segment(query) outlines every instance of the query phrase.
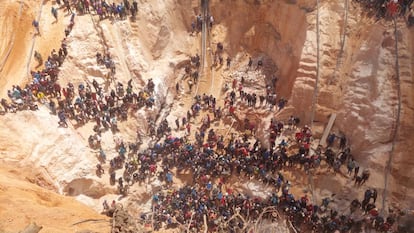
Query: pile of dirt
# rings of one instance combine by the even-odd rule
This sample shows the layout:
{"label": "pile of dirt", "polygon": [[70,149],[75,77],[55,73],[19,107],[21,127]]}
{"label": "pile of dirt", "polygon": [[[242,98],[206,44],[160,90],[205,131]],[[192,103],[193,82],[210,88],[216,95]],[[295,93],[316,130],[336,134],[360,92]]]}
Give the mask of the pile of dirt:
{"label": "pile of dirt", "polygon": [[113,211],[112,225],[112,229],[111,232],[114,233],[125,233],[146,232],[141,228],[143,227],[138,226],[134,219],[132,217],[127,211],[123,209],[122,205],[118,204]]}

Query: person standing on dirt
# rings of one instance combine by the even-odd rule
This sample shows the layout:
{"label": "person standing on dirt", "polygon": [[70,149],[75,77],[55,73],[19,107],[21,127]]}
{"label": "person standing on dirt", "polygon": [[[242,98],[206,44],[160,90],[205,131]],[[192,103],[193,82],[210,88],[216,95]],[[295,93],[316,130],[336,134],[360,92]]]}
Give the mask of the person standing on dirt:
{"label": "person standing on dirt", "polygon": [[260,61],[259,59],[257,65],[256,70],[258,70],[258,69],[263,67],[263,62],[260,58]]}
{"label": "person standing on dirt", "polygon": [[180,86],[178,82],[176,84],[176,91],[178,94],[180,90]]}
{"label": "person standing on dirt", "polygon": [[37,61],[38,63],[38,67],[42,65],[43,64],[43,60],[41,54],[37,51],[34,52],[34,57]]}
{"label": "person standing on dirt", "polygon": [[191,127],[190,123],[187,123],[186,128],[187,130],[187,134],[190,135],[191,131]]}
{"label": "person standing on dirt", "polygon": [[57,8],[54,8],[52,5],[51,12],[52,14],[55,19],[55,22],[59,21],[58,20],[58,15]]}
{"label": "person standing on dirt", "polygon": [[210,29],[211,29],[214,23],[214,19],[212,15],[210,15],[209,19],[209,23]]}
{"label": "person standing on dirt", "polygon": [[86,13],[90,13],[90,4],[88,0],[83,0],[83,6]]}
{"label": "person standing on dirt", "polygon": [[408,23],[408,27],[410,27],[414,25],[414,5],[413,7],[410,11],[408,15],[407,21]]}
{"label": "person standing on dirt", "polygon": [[364,184],[368,179],[370,175],[370,171],[367,169],[365,169],[362,174],[362,180],[361,184]]}
{"label": "person standing on dirt", "polygon": [[34,19],[32,22],[32,26],[36,29],[37,34],[40,35],[39,24],[39,22],[38,21]]}
{"label": "person standing on dirt", "polygon": [[398,0],[392,0],[388,2],[386,6],[387,7],[387,11],[386,15],[390,17],[395,17],[397,14],[399,6]]}
{"label": "person standing on dirt", "polygon": [[356,179],[357,175],[358,177],[360,167],[359,166],[355,161],[354,175],[353,179]]}
{"label": "person standing on dirt", "polygon": [[196,16],[196,20],[197,30],[200,31],[202,27],[202,18],[201,14],[200,14]]}
{"label": "person standing on dirt", "polygon": [[192,92],[193,82],[190,80],[188,80],[189,92],[191,93]]}
{"label": "person standing on dirt", "polygon": [[64,2],[64,6],[65,4],[66,10],[69,11],[67,12],[72,14],[73,13],[71,9],[71,7],[69,1],[70,0],[63,0]]}
{"label": "person standing on dirt", "polygon": [[194,21],[192,21],[191,26],[192,30],[191,31],[191,35],[193,35],[195,33],[196,29],[196,22]]}
{"label": "person standing on dirt", "polygon": [[177,131],[180,127],[179,123],[179,119],[178,117],[175,121],[177,129]]}

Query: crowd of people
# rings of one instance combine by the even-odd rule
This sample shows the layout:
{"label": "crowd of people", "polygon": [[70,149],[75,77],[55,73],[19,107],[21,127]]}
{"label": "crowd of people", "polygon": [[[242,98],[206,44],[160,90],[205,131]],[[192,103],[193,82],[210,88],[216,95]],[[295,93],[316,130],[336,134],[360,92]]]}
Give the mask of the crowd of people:
{"label": "crowd of people", "polygon": [[138,12],[138,4],[137,0],[124,0],[118,3],[112,2],[112,4],[104,0],[75,0],[71,2],[68,0],[57,0],[56,3],[64,8],[68,13],[73,14],[73,7],[78,14],[94,13],[98,15],[101,20],[108,18],[115,19],[125,19],[129,14],[134,20]]}
{"label": "crowd of people", "polygon": [[[306,195],[296,199],[290,191],[290,183],[283,175],[284,169],[320,169],[320,164],[324,161],[328,167],[338,166],[335,172],[341,172],[340,168],[353,160],[348,145],[341,145],[340,154],[333,153],[332,147],[327,147],[325,151],[317,150],[314,154],[310,153],[311,132],[308,127],[298,128],[294,142],[289,142],[282,140],[276,147],[266,148],[262,147],[260,142],[256,139],[254,144],[249,143],[255,138],[249,134],[243,134],[238,137],[231,138],[228,143],[224,143],[223,135],[218,135],[208,124],[195,133],[195,140],[191,140],[188,136],[180,137],[173,137],[170,132],[166,132],[164,140],[148,150],[146,155],[141,154],[136,165],[139,174],[157,176],[166,183],[166,191],[162,191],[153,195],[154,225],[156,229],[163,226],[170,227],[189,224],[199,231],[204,227],[203,219],[206,215],[209,230],[216,230],[236,212],[248,220],[257,218],[265,208],[272,207],[284,213],[293,223],[296,228],[301,229],[305,228],[328,232],[340,231],[346,232],[352,229],[356,232],[363,227],[372,227],[378,230],[387,231],[394,223],[396,217],[391,215],[385,219],[379,215],[375,202],[377,197],[376,191],[366,192],[363,202],[355,199],[350,207],[350,214],[341,215],[334,209],[327,211],[329,200],[324,200],[322,204],[312,203]],[[233,176],[259,180],[265,185],[271,185],[274,189],[274,193],[266,199],[255,197],[251,197],[232,191],[226,181]],[[193,178],[191,185],[177,189],[171,188],[174,167],[178,173],[189,171]],[[230,232],[236,232],[244,227],[245,222],[238,219],[233,219],[226,226]],[[283,131],[296,126],[286,126],[281,122],[272,121],[269,126],[275,129],[279,137]],[[358,167],[350,178],[357,179],[362,176],[364,181],[370,177],[363,172],[360,176]],[[357,208],[365,213],[364,218],[358,219],[351,215]],[[202,111],[208,112],[212,109],[200,103]],[[160,173],[156,173],[157,161],[161,161]],[[300,148],[288,155],[294,145]],[[141,215],[143,221],[151,219],[146,215]],[[332,145],[334,139],[332,135],[328,142]],[[273,218],[271,214],[266,214],[264,218]],[[374,201],[370,201],[371,193]],[[342,144],[345,139],[341,138]]]}
{"label": "crowd of people", "polygon": [[61,88],[58,82],[58,78],[59,68],[62,64],[68,54],[66,41],[64,38],[58,51],[58,53],[54,48],[44,63],[42,57],[38,51],[34,51],[34,57],[38,63],[38,67],[44,65],[43,69],[35,71],[31,71],[31,81],[23,87],[14,84],[11,89],[6,92],[9,100],[2,98],[0,102],[4,113],[9,112],[15,112],[19,110],[37,110],[38,108],[37,103],[45,103],[48,97],[52,97],[57,98],[61,97]]}
{"label": "crowd of people", "polygon": [[[269,135],[265,146],[255,135],[257,125],[247,118],[237,123],[238,133],[230,134],[229,138],[217,132],[212,122],[224,123],[223,118],[236,118],[236,109],[242,105],[252,108],[267,106],[272,110],[276,105],[280,111],[286,104],[286,99],[277,96],[274,90],[277,78],[273,75],[262,95],[244,89],[244,78],[235,78],[225,91],[224,106],[219,106],[217,97],[208,94],[196,95],[191,106],[183,117],[175,120],[176,131],[186,130],[185,136],[177,136],[167,120],[161,120],[157,127],[153,119],[148,119],[147,133],[155,143],[144,151],[138,149],[142,137],[139,133],[135,142],[124,142],[121,138],[116,141],[117,156],[109,160],[109,177],[111,185],[117,185],[120,194],[126,196],[130,187],[136,183],[141,184],[151,177],[156,177],[166,184],[164,190],[152,194],[152,214],[141,214],[142,222],[152,221],[155,229],[188,225],[199,233],[206,225],[210,232],[221,230],[236,232],[248,228],[247,224],[260,218],[272,221],[280,218],[279,211],[296,229],[320,232],[361,232],[362,227],[384,232],[392,230],[401,213],[393,210],[386,216],[380,214],[376,205],[377,193],[375,189],[367,188],[362,198],[356,198],[349,205],[349,211],[338,211],[330,205],[335,196],[324,198],[321,203],[313,203],[307,194],[296,198],[292,193],[291,184],[284,174],[286,170],[309,174],[327,167],[327,172],[342,173],[355,181],[355,187],[359,188],[369,179],[370,173],[368,169],[362,170],[352,155],[349,143],[344,135],[338,136],[332,133],[327,138],[326,147],[312,148],[313,137],[311,128],[305,125],[300,127],[300,119],[294,116],[286,120],[272,118],[268,124]],[[68,120],[76,122],[75,128],[92,121],[94,133],[88,138],[89,146],[99,151],[96,173],[100,177],[105,171],[103,166],[108,160],[101,144],[101,134],[106,130],[119,131],[117,121],[128,119],[129,112],[143,107],[150,108],[154,105],[154,83],[150,78],[142,90],[134,89],[131,79],[126,85],[116,81],[113,89],[105,91],[97,81],[82,83],[75,86],[69,82],[63,89],[58,82],[59,69],[68,54],[66,39],[57,53],[54,49],[44,63],[44,69],[32,72],[32,81],[23,88],[15,84],[8,93],[10,100],[2,99],[1,104],[6,113],[26,109],[38,110],[37,103],[47,104],[53,114],[57,114],[60,126],[68,127]],[[62,2],[69,13],[73,14],[71,7],[75,6],[78,12],[88,13],[91,7],[101,18],[110,17],[124,18],[129,10],[132,16],[138,11],[137,2],[125,0],[118,5],[108,4],[104,1],[80,0],[71,5],[68,0]],[[251,196],[233,190],[228,181],[236,178],[243,179],[253,179],[272,189],[272,193],[266,198]],[[189,78],[189,89],[198,82],[200,58],[197,54],[184,69]],[[111,74],[115,75],[115,64],[109,52],[96,54],[97,64],[106,67]],[[175,175],[187,172],[192,175],[191,183],[179,188],[174,186]],[[219,44],[216,52],[219,63],[223,62],[223,45]],[[192,30],[198,30],[202,19],[197,16]],[[35,57],[41,65],[44,60],[36,53]],[[104,209],[114,208],[115,202],[110,207],[105,200]],[[116,171],[123,169],[122,175],[117,178]],[[72,14],[70,29],[74,26],[74,18]],[[257,63],[259,69],[264,63],[259,59]],[[248,69],[252,66],[253,60],[249,58]],[[228,56],[227,67],[231,66],[231,60]],[[210,28],[215,20],[210,16]],[[409,6],[410,1],[399,1]],[[177,82],[177,91],[181,88]]]}
{"label": "crowd of people", "polygon": [[360,3],[367,9],[371,12],[376,15],[377,18],[389,18],[401,16],[403,17],[407,17],[407,24],[410,26],[414,24],[414,8],[412,4],[414,0],[374,0],[376,1],[368,0],[354,0]]}
{"label": "crowd of people", "polygon": [[[367,193],[362,201],[355,199],[350,206],[350,214],[342,215],[333,209],[327,211],[330,199],[326,197],[321,204],[311,202],[307,196],[295,199],[290,190],[290,183],[283,175],[283,170],[300,168],[307,172],[320,168],[323,162],[336,173],[341,173],[341,167],[347,167],[350,178],[354,179],[356,187],[362,186],[369,177],[369,169],[364,169],[362,173],[352,154],[344,136],[338,137],[334,134],[330,134],[327,140],[328,147],[324,148],[320,146],[311,154],[312,133],[310,127],[296,128],[300,121],[297,117],[291,116],[287,122],[271,119],[269,127],[269,148],[262,146],[259,140],[254,137],[254,127],[248,118],[239,127],[241,134],[228,139],[218,134],[212,126],[213,121],[221,121],[223,113],[214,96],[203,94],[196,96],[186,115],[175,120],[176,130],[187,130],[186,135],[182,137],[175,136],[167,120],[163,120],[158,129],[149,134],[157,134],[157,143],[143,152],[138,152],[131,148],[127,158],[125,154],[128,150],[122,142],[119,149],[120,162],[116,169],[125,168],[122,177],[116,177],[115,172],[111,171],[111,183],[118,181],[120,187],[144,182],[150,177],[156,177],[165,182],[166,190],[153,194],[153,217],[143,213],[142,221],[152,221],[156,230],[164,226],[171,227],[188,224],[198,231],[205,226],[203,222],[206,217],[208,229],[213,231],[219,228],[236,213],[249,220],[257,218],[264,209],[271,207],[284,213],[299,230],[305,228],[329,232],[339,230],[345,232],[352,229],[357,233],[362,226],[383,231],[387,231],[395,223],[395,216],[391,215],[385,219],[379,215],[375,206],[376,192],[371,203]],[[226,182],[235,176],[258,180],[269,186],[274,187],[274,193],[267,199],[246,196],[231,190]],[[237,105],[245,105],[256,108],[255,94],[245,93],[238,83],[243,84],[243,80],[234,79],[231,90],[227,89],[228,97],[224,104],[229,107],[228,116],[235,117],[231,109]],[[175,174],[189,172],[192,176],[191,185],[176,189],[172,186]],[[192,63],[184,69],[192,82],[197,83],[197,68],[200,62],[197,55],[191,59]],[[244,228],[247,223],[233,218],[225,227],[231,232]],[[293,141],[283,140],[276,145],[277,139],[287,130],[297,129]],[[266,99],[266,105],[274,106],[273,96],[276,100],[276,93],[269,91],[266,97],[259,97],[261,106]],[[356,218],[351,215],[357,209],[365,213],[364,218]],[[194,134],[191,134],[192,122],[198,122],[201,117],[201,122]],[[339,152],[333,149],[333,144],[339,138]],[[273,218],[273,214],[266,214],[264,218]],[[283,109],[283,103],[278,107]],[[293,146],[298,149],[292,151]]]}

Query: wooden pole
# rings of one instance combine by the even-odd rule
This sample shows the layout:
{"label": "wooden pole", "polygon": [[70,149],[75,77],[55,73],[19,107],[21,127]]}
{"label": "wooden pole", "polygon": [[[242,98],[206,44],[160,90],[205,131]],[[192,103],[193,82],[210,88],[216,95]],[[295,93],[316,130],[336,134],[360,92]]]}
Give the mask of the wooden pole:
{"label": "wooden pole", "polygon": [[208,231],[208,227],[207,222],[206,215],[203,215],[204,227],[205,227],[204,232],[205,233],[209,232]]}
{"label": "wooden pole", "polygon": [[194,212],[192,212],[190,220],[187,227],[186,232],[189,233],[190,231],[191,224],[194,214]]}
{"label": "wooden pole", "polygon": [[226,138],[233,126],[234,122],[235,122],[237,121],[232,118],[232,123],[229,128],[224,137],[225,138]]}
{"label": "wooden pole", "polygon": [[[152,208],[151,221],[151,228],[154,232],[155,229],[154,228],[154,204],[152,204]],[[152,194],[151,199],[153,195],[154,194]]]}

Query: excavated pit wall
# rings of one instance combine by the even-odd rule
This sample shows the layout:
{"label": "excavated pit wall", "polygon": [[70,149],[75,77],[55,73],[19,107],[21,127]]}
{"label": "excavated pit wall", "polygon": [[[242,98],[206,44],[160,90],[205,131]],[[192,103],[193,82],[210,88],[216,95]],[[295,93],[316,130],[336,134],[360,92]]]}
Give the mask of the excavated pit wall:
{"label": "excavated pit wall", "polygon": [[[109,91],[117,81],[125,85],[132,78],[134,90],[142,90],[150,78],[154,80],[155,86],[155,104],[153,108],[140,110],[125,122],[119,122],[120,133],[114,136],[109,132],[102,134],[103,147],[107,155],[108,160],[116,156],[114,137],[121,137],[127,142],[135,141],[137,131],[146,136],[147,131],[147,118],[160,119],[168,115],[170,105],[173,100],[171,88],[175,86],[175,66],[188,59],[192,52],[188,49],[197,43],[194,38],[189,37],[188,30],[191,26],[191,17],[195,15],[198,4],[188,0],[170,1],[156,4],[152,1],[141,2],[138,17],[136,22],[116,20],[112,22],[108,19],[100,22],[96,16],[92,18],[89,14],[76,16],[74,28],[66,39],[69,54],[60,69],[59,79],[62,86],[66,86],[70,82],[76,87],[81,83],[87,83],[91,84],[94,79],[104,86],[104,91]],[[50,114],[46,105],[41,104],[37,112],[21,112],[14,114],[7,114],[0,119],[3,126],[0,131],[0,153],[5,161],[25,167],[36,166],[41,168],[43,175],[49,183],[48,187],[60,193],[78,197],[83,202],[99,211],[101,210],[100,198],[116,192],[116,187],[109,186],[109,177],[106,173],[101,179],[95,176],[95,166],[98,162],[97,157],[97,151],[89,148],[87,139],[93,132],[91,123],[81,127],[75,127],[71,124],[66,128],[57,128],[57,117]],[[105,80],[109,69],[97,64],[95,54],[109,52],[115,62],[116,72],[114,80]],[[40,49],[50,52],[55,46],[50,45]],[[45,13],[41,16],[43,21],[48,21],[49,15]],[[44,7],[51,7],[52,2],[46,2]],[[149,143],[149,138],[144,137],[144,144]],[[70,22],[67,17],[58,21]]]}
{"label": "excavated pit wall", "polygon": [[[372,18],[366,15],[357,3],[349,3],[348,20],[344,23],[345,7],[344,2],[321,1],[319,11],[320,32],[319,37],[320,58],[319,81],[315,113],[316,134],[320,135],[329,118],[330,114],[337,113],[336,121],[333,132],[345,134],[350,142],[353,156],[357,159],[362,169],[369,168],[371,172],[371,177],[364,188],[372,187],[379,190],[381,199],[385,184],[384,177],[387,172],[387,163],[389,159],[397,121],[398,99],[396,67],[396,57],[394,27],[392,21],[383,19],[377,22]],[[413,115],[412,80],[413,63],[411,38],[413,34],[412,29],[407,29],[402,19],[397,19],[399,65],[402,95],[402,105],[400,130],[397,135],[396,147],[391,164],[391,173],[388,183],[385,211],[390,206],[397,206],[403,209],[412,209],[413,198],[412,193],[413,185],[410,181],[414,174],[408,167],[412,166],[414,161],[409,154],[412,149],[410,141],[413,137],[411,131],[413,124],[411,120]],[[305,123],[310,123],[312,98],[316,80],[317,42],[316,35],[316,11],[307,14],[308,30],[297,75],[290,98],[291,105],[280,115],[285,117],[294,112],[298,113],[303,118]],[[337,61],[340,54],[342,33],[346,22],[346,33],[342,62]],[[360,193],[348,189],[336,188],[346,196],[351,192],[359,197]],[[352,182],[344,182],[344,186],[352,187]],[[382,208],[381,204],[377,205]]]}
{"label": "excavated pit wall", "polygon": [[[255,1],[216,1],[214,0],[210,2],[210,11],[218,27],[223,27],[223,30],[216,30],[225,33],[222,37],[224,41],[213,41],[212,48],[216,48],[214,43],[222,42],[226,53],[233,58],[238,54],[245,53],[246,61],[250,55],[253,60],[253,67],[256,67],[258,59],[263,59],[263,71],[270,83],[273,74],[279,78],[276,89],[278,96],[290,97],[303,46],[305,41],[307,24],[306,19],[306,12],[313,6],[303,1],[296,4],[292,4],[287,1],[263,1],[259,4]],[[213,33],[212,37],[217,36]]]}
{"label": "excavated pit wall", "polygon": [[[372,176],[364,188],[372,187],[379,190],[381,200],[385,185],[384,177],[387,172],[387,165],[390,155],[396,122],[398,100],[396,66],[395,36],[392,20],[383,19],[377,22],[356,3],[348,1],[348,17],[345,21],[345,1],[320,1],[319,10],[319,50],[320,54],[319,81],[314,119],[315,135],[320,137],[323,129],[332,113],[338,113],[333,132],[346,134],[351,145],[352,153],[359,163],[362,169],[369,168]],[[255,60],[262,57],[267,65],[264,70],[269,80],[272,73],[280,77],[276,87],[276,93],[289,99],[288,106],[276,116],[280,119],[285,119],[292,114],[299,116],[304,124],[310,124],[312,112],[312,100],[316,83],[317,67],[316,1],[211,1],[211,12],[225,36],[222,36],[225,50],[228,55],[240,57],[241,52],[251,55]],[[412,209],[413,197],[413,170],[408,168],[413,165],[414,160],[410,157],[412,133],[413,99],[412,94],[413,46],[410,42],[413,34],[412,29],[408,29],[400,17],[398,21],[398,46],[402,99],[401,124],[392,163],[385,206],[396,205],[402,208]],[[340,182],[344,188],[338,186],[331,192],[340,192],[345,199],[348,194],[360,198],[360,190],[353,190],[351,181]],[[344,30],[346,32],[344,46],[341,55],[341,45]],[[324,187],[320,187],[318,195],[322,195]]]}

